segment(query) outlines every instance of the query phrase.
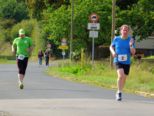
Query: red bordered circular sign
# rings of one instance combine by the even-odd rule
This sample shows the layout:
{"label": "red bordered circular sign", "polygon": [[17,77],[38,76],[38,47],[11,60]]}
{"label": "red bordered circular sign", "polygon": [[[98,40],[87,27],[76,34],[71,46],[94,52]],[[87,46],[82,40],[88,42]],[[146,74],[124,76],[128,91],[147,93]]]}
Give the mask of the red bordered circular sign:
{"label": "red bordered circular sign", "polygon": [[95,23],[99,22],[99,17],[96,13],[92,13],[89,17],[90,22]]}

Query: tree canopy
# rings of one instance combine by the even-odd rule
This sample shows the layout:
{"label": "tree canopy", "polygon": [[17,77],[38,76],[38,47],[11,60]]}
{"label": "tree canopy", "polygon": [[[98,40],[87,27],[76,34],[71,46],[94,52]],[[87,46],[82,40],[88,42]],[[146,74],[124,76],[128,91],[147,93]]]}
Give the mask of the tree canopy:
{"label": "tree canopy", "polygon": [[[39,32],[40,36],[33,36],[37,42],[37,38],[43,42],[41,43],[46,43],[46,41],[50,41],[56,46],[60,45],[61,39],[66,38],[69,45],[70,39],[71,24],[72,6],[72,0],[6,0],[0,0],[0,28],[1,30],[0,35],[4,38],[0,40],[11,41],[15,34],[19,26],[27,25],[26,28],[30,28],[27,30],[31,30],[32,34],[36,28]],[[74,4],[73,33],[73,51],[80,51],[81,48],[85,48],[89,53],[91,50],[91,38],[89,38],[89,31],[87,28],[89,21],[88,17],[92,13],[97,13],[99,16],[99,21],[100,25],[99,36],[95,41],[95,46],[104,45],[109,45],[111,41],[110,37],[111,35],[112,4],[112,0],[74,0]],[[127,24],[131,26],[134,32],[134,37],[139,35],[140,40],[145,38],[152,34],[154,27],[154,5],[153,7],[154,1],[152,0],[116,0],[116,30],[123,24]],[[32,23],[21,24],[29,21],[31,22],[32,19],[36,19],[32,29],[31,26],[27,26]]]}
{"label": "tree canopy", "polygon": [[0,14],[1,18],[8,19],[13,19],[17,22],[19,22],[24,19],[27,19],[28,17],[28,10],[24,2],[20,1],[18,4],[16,0],[6,0],[8,1],[4,0],[1,0],[0,3],[0,7],[1,5],[0,10]]}

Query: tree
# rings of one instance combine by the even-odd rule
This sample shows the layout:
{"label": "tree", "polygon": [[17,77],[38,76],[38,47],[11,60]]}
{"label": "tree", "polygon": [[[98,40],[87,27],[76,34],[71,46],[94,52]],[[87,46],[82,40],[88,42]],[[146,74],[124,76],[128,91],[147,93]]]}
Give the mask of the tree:
{"label": "tree", "polygon": [[[95,41],[96,46],[107,43],[110,44],[110,38],[109,40],[111,33],[110,35],[111,29],[111,1],[105,0],[96,0],[93,2],[90,1],[92,0],[82,0],[82,2],[80,2],[76,3],[75,8],[74,17],[74,21],[73,46],[73,51],[80,51],[81,48],[83,48],[87,49],[88,52],[91,52],[91,44],[92,40],[89,37],[89,32],[87,29],[87,27],[89,20],[88,18],[90,14],[94,12],[98,14],[100,17],[100,21],[101,29],[99,33],[99,38]],[[67,39],[69,43],[70,37],[70,29],[71,13],[71,9],[69,6],[68,8],[65,6],[61,6],[60,8],[53,12],[49,14],[48,15],[46,22],[44,26],[44,29],[49,36],[50,37],[48,38],[53,40],[55,44],[60,45],[60,39],[65,38],[63,37],[67,38]]]}
{"label": "tree", "polygon": [[0,7],[1,5],[0,10],[0,16],[5,19],[13,19],[17,22],[19,22],[24,19],[27,19],[28,17],[28,13],[27,8],[24,2],[19,2],[18,4],[16,0],[11,0],[5,1],[7,0],[1,0],[0,3]]}
{"label": "tree", "polygon": [[148,37],[148,36],[152,34],[154,27],[154,23],[153,25],[154,19],[154,5],[153,7],[154,1],[152,0],[139,0],[137,4],[132,7],[131,9],[127,10],[119,10],[117,14],[117,27],[118,27],[123,24],[127,24],[126,23],[132,26],[134,32],[134,36],[140,36],[140,39],[144,39]]}
{"label": "tree", "polygon": [[25,0],[26,5],[27,5],[29,10],[29,14],[31,18],[36,18],[40,20],[42,16],[43,10],[47,9],[49,7],[53,7],[55,9],[59,8],[64,2],[64,0]]}
{"label": "tree", "polygon": [[140,0],[117,0],[116,3],[117,6],[122,10],[130,9],[133,5],[134,4],[135,4]]}

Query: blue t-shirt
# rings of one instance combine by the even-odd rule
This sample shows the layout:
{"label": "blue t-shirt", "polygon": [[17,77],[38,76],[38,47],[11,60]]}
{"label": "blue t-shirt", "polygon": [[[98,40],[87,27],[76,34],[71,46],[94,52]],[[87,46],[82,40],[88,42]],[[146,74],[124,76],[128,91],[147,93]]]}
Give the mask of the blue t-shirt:
{"label": "blue t-shirt", "polygon": [[[113,61],[114,63],[118,62],[124,64],[130,64],[131,62],[130,63],[131,54],[129,42],[130,42],[131,38],[130,36],[126,39],[122,39],[121,36],[116,36],[113,41],[112,40],[111,46],[113,46],[117,55],[118,56],[114,58]],[[134,44],[133,47],[135,48]]]}

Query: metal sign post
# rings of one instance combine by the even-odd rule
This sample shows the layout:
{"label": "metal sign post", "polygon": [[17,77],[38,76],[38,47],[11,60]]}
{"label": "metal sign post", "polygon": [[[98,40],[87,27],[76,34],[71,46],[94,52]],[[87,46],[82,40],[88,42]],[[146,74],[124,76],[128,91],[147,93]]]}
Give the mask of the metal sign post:
{"label": "metal sign post", "polygon": [[65,50],[62,50],[63,61],[65,58],[65,54],[66,56]]}
{"label": "metal sign post", "polygon": [[95,38],[98,38],[98,31],[96,31],[93,29],[94,30],[90,30],[89,33],[89,37],[92,38],[92,64],[94,64],[94,53],[95,55],[94,51],[95,53],[94,49],[95,45],[94,46],[95,40]]}
{"label": "metal sign post", "polygon": [[61,46],[60,44],[59,49],[63,50],[62,51],[63,61],[65,58],[66,52],[64,51],[68,49],[67,42],[68,41],[64,38],[62,38],[61,42]]}
{"label": "metal sign post", "polygon": [[95,52],[94,48],[95,46],[94,47],[95,40],[94,42],[95,38],[98,38],[98,31],[100,28],[100,23],[98,23],[99,19],[99,17],[96,13],[92,13],[89,17],[90,23],[88,23],[88,29],[90,30],[89,33],[89,37],[92,38],[92,64],[94,64],[94,53],[95,55],[94,51]]}
{"label": "metal sign post", "polygon": [[92,64],[94,64],[94,35],[92,38]]}

